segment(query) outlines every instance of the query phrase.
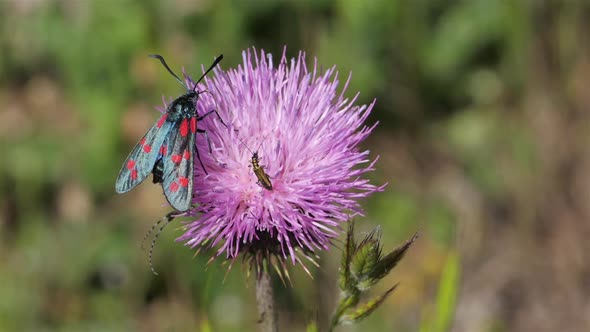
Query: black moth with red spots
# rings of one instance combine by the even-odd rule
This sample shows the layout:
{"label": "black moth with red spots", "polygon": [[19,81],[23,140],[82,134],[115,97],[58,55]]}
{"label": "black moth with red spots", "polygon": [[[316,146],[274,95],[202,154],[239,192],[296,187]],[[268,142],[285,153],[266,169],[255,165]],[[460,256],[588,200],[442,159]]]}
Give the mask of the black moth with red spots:
{"label": "black moth with red spots", "polygon": [[124,193],[132,189],[146,178],[149,174],[153,172],[153,182],[162,184],[164,193],[171,206],[178,211],[185,211],[190,208],[192,200],[194,164],[194,152],[206,174],[207,172],[201,160],[195,142],[195,133],[205,133],[209,146],[209,152],[211,152],[211,145],[205,131],[197,128],[197,122],[214,112],[225,126],[225,124],[215,109],[199,116],[196,107],[199,95],[205,91],[196,91],[197,84],[220,62],[223,56],[217,57],[211,66],[194,85],[192,89],[188,88],[178,76],[169,68],[164,59],[159,55],[151,55],[149,56],[160,60],[164,67],[187,89],[187,93],[177,98],[167,107],[166,111],[134,148],[123,165],[117,178],[115,188],[117,193]]}

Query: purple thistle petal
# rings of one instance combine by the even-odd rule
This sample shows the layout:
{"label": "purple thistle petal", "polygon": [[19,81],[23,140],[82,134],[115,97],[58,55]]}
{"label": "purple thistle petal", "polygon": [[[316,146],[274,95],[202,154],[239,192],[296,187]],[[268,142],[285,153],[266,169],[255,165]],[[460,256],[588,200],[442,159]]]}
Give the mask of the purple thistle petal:
{"label": "purple thistle petal", "polygon": [[[215,108],[230,128],[224,127],[214,114],[198,123],[198,128],[207,130],[212,144],[214,157],[209,154],[206,139],[197,133],[197,147],[209,174],[205,174],[199,165],[195,166],[194,199],[196,206],[190,213],[198,219],[186,224],[186,231],[178,240],[193,248],[205,245],[218,248],[217,254],[233,258],[246,251],[263,246],[271,246],[264,249],[283,260],[290,259],[292,263],[301,262],[298,254],[328,249],[331,240],[341,234],[340,224],[350,219],[351,215],[362,215],[362,209],[357,200],[384,188],[370,183],[360,176],[374,169],[375,160],[371,161],[368,151],[360,151],[358,146],[373,130],[377,124],[368,127],[363,125],[375,104],[356,106],[358,93],[351,99],[343,97],[352,75],[347,78],[342,92],[337,93],[338,73],[334,67],[324,71],[320,70],[316,58],[311,73],[305,63],[305,54],[301,51],[297,58],[287,59],[284,52],[277,67],[273,65],[272,55],[254,49],[243,52],[243,64],[226,71],[215,68],[215,77],[205,78],[197,89],[211,92],[200,95],[197,107],[200,115]],[[268,190],[259,185],[251,164],[252,152],[258,152],[261,165],[272,181],[273,190]],[[192,87],[192,80],[186,77],[187,85]]]}

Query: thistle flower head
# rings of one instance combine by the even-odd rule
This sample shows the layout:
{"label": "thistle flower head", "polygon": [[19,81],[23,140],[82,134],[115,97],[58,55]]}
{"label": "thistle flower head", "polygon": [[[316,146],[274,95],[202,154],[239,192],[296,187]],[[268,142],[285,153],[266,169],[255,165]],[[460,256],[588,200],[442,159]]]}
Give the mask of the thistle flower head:
{"label": "thistle flower head", "polygon": [[[197,89],[210,92],[200,94],[196,109],[201,116],[214,108],[228,126],[224,126],[214,114],[198,122],[198,128],[206,130],[212,146],[211,154],[205,134],[197,134],[197,147],[207,172],[196,161],[195,169],[193,209],[189,212],[196,219],[185,224],[185,233],[177,239],[194,248],[208,246],[217,248],[217,254],[233,258],[243,253],[255,261],[276,257],[280,261],[301,262],[301,256],[307,257],[315,251],[327,249],[331,239],[339,235],[342,223],[347,221],[351,215],[363,213],[357,200],[383,188],[369,183],[362,175],[372,170],[376,160],[370,161],[369,152],[360,150],[359,145],[376,126],[366,127],[364,123],[374,105],[355,105],[358,94],[351,99],[343,96],[348,80],[340,93],[337,89],[339,84],[338,73],[334,67],[322,71],[316,61],[310,71],[306,65],[304,52],[296,57],[288,60],[284,53],[276,66],[271,54],[254,50],[243,51],[243,64],[227,71],[217,68],[214,77],[206,78]],[[271,188],[256,174],[254,170],[266,175]],[[259,165],[253,164],[254,153],[259,157]]]}

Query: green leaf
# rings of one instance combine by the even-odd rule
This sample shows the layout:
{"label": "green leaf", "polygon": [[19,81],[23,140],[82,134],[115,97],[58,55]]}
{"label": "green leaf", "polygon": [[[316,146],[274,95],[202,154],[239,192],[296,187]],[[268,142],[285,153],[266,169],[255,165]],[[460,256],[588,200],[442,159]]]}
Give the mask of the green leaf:
{"label": "green leaf", "polygon": [[382,258],[379,262],[371,272],[370,277],[375,283],[387,275],[399,262],[402,259],[406,252],[418,237],[418,232],[412,238],[407,241],[402,245],[396,248],[388,254]]}
{"label": "green leaf", "polygon": [[211,332],[212,330],[212,328],[210,322],[206,317],[201,323],[200,326],[200,331],[205,332]]}
{"label": "green leaf", "polygon": [[387,297],[397,288],[398,283],[381,295],[374,298],[361,305],[354,310],[343,315],[340,319],[340,324],[348,324],[357,322],[367,317],[382,304]]}
{"label": "green leaf", "polygon": [[317,322],[313,321],[307,325],[306,332],[319,332],[318,325],[317,327]]}
{"label": "green leaf", "polygon": [[353,290],[353,292],[341,297],[339,301],[338,306],[332,318],[332,328],[341,323],[343,313],[349,309],[357,305],[361,296],[357,290]]}
{"label": "green leaf", "polygon": [[459,280],[459,262],[457,252],[452,252],[447,259],[447,261],[443,270],[437,298],[437,313],[434,322],[434,331],[447,331],[451,322],[454,312],[457,294],[457,288]]}
{"label": "green leaf", "polygon": [[345,247],[343,248],[343,252],[341,261],[339,281],[340,289],[343,291],[350,291],[353,287],[350,274],[350,267],[352,255],[355,249],[356,244],[354,238],[354,220],[349,221],[349,225],[346,238]]}
{"label": "green leaf", "polygon": [[448,331],[451,321],[453,317],[456,303],[457,291],[459,280],[459,274],[460,264],[457,253],[453,251],[449,255],[444,266],[439,284],[435,312],[431,313],[427,310],[423,321],[420,328],[420,332],[443,332]]}

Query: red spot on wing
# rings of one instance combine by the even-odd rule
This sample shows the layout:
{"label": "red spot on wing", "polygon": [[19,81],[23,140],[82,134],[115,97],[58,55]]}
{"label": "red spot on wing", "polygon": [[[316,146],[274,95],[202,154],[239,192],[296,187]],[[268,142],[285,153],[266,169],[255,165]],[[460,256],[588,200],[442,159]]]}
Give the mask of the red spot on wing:
{"label": "red spot on wing", "polygon": [[169,191],[172,192],[177,192],[179,188],[179,186],[177,182],[172,182],[169,187]]}
{"label": "red spot on wing", "polygon": [[197,125],[197,121],[196,117],[192,117],[190,120],[190,129],[191,133],[195,133],[196,131]]}
{"label": "red spot on wing", "polygon": [[136,180],[138,175],[137,174],[137,169],[133,168],[135,169],[131,170],[131,175],[130,175],[132,180]]}
{"label": "red spot on wing", "polygon": [[189,127],[187,119],[183,119],[180,125],[180,135],[184,137],[188,135]]}
{"label": "red spot on wing", "polygon": [[146,138],[144,137],[140,140],[139,145],[144,145],[146,140]]}
{"label": "red spot on wing", "polygon": [[189,183],[189,179],[185,177],[180,176],[179,179],[180,186],[185,187],[187,187]]}
{"label": "red spot on wing", "polygon": [[160,128],[162,127],[167,117],[167,113],[165,114],[159,119],[157,123],[157,127]]}
{"label": "red spot on wing", "polygon": [[134,160],[130,159],[129,159],[126,166],[128,170],[133,170],[131,169],[135,168],[136,162]]}
{"label": "red spot on wing", "polygon": [[162,145],[160,148],[160,154],[162,155],[166,155],[167,153],[167,147],[166,145]]}
{"label": "red spot on wing", "polygon": [[183,154],[183,158],[187,160],[189,160],[190,156],[190,152],[187,150],[185,150]]}
{"label": "red spot on wing", "polygon": [[147,144],[143,146],[143,149],[145,153],[150,153],[151,151],[151,146]]}
{"label": "red spot on wing", "polygon": [[171,159],[174,163],[178,164],[182,160],[182,156],[178,154],[175,154],[171,156]]}

